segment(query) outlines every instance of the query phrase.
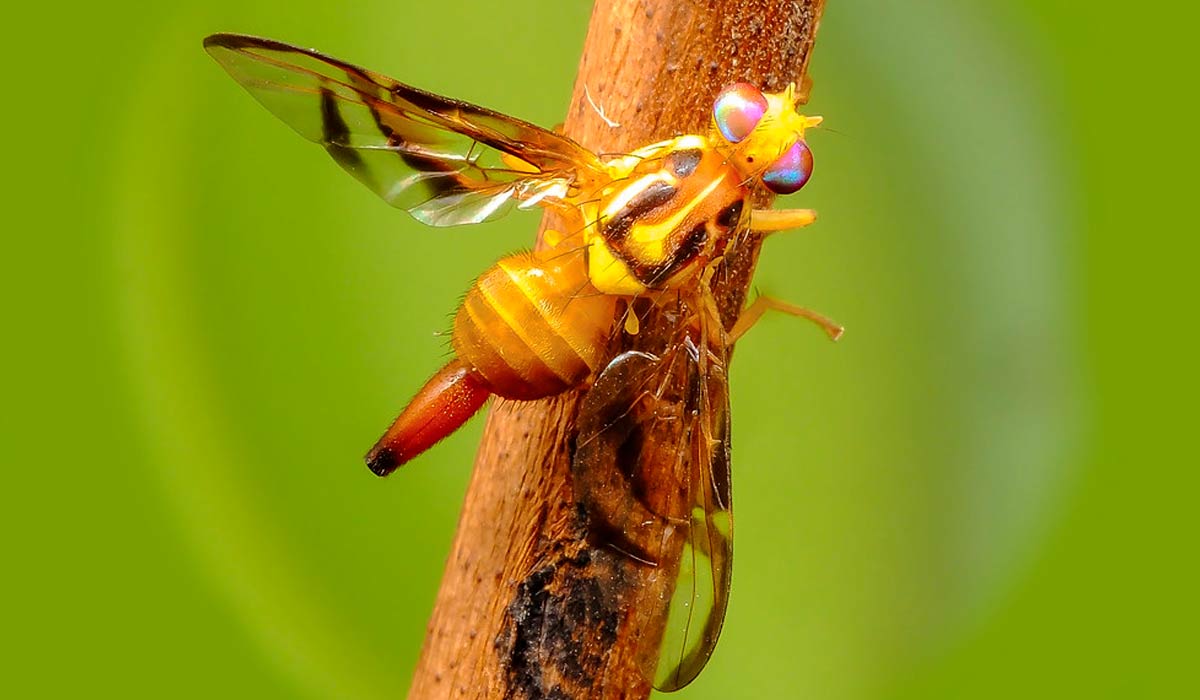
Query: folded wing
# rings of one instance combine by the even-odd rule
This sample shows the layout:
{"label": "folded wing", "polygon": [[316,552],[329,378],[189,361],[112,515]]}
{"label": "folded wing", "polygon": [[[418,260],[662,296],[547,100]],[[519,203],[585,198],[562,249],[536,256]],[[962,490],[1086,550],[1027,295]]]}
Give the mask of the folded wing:
{"label": "folded wing", "polygon": [[727,608],[732,564],[732,522],[729,450],[729,406],[724,352],[696,345],[689,336],[660,355],[630,350],[613,359],[589,391],[581,408],[573,476],[576,495],[588,514],[591,538],[625,553],[665,577],[658,615],[627,617],[644,621],[637,633],[649,647],[640,657],[647,660],[645,674],[658,690],[671,691],[690,683],[706,664],[717,642]]}

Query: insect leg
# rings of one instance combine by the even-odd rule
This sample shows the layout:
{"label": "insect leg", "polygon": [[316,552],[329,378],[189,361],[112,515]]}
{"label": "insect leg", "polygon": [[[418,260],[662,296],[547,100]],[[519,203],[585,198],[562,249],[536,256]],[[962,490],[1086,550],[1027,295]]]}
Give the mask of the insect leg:
{"label": "insect leg", "polygon": [[816,221],[816,211],[809,209],[788,209],[784,210],[752,210],[749,227],[755,232],[762,234],[769,234],[785,230],[806,226]]}
{"label": "insect leg", "polygon": [[833,341],[839,339],[843,332],[844,328],[828,318],[810,309],[793,305],[768,296],[759,295],[751,305],[745,308],[728,334],[730,344],[734,343],[752,327],[762,316],[768,310],[775,310],[812,321],[824,330]]}

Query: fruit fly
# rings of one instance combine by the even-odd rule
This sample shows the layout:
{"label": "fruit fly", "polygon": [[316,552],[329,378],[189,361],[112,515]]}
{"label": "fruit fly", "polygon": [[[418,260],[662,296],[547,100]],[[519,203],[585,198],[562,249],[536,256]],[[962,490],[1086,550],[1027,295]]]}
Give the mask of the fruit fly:
{"label": "fruit fly", "polygon": [[[729,591],[732,529],[729,466],[729,415],[726,366],[730,347],[767,309],[774,308],[815,321],[835,340],[842,329],[818,313],[761,296],[726,330],[709,287],[723,257],[758,236],[812,223],[812,210],[754,210],[750,198],[758,187],[779,195],[797,192],[809,180],[814,162],[803,134],[822,119],[798,114],[794,87],[772,94],[745,83],[731,84],[715,97],[710,134],[681,135],[622,155],[600,156],[563,135],[475,105],[423,91],[311,50],[250,36],[217,33],[204,41],[207,50],[256,100],[306,138],[322,145],[337,163],[391,205],[434,227],[480,223],[514,208],[553,210],[566,225],[544,234],[540,249],[503,258],[479,277],[467,293],[452,324],[454,358],[420,390],[366,457],[369,468],[385,476],[459,428],[491,395],[530,402],[585,387],[572,470],[575,491],[595,530],[607,532],[611,545],[649,566],[669,565],[674,556],[679,573],[666,617],[657,665],[646,672],[656,687],[671,691],[691,681],[708,660],[722,625]],[[651,350],[610,351],[620,335],[656,339]],[[641,328],[638,309],[657,309],[654,327]]]}

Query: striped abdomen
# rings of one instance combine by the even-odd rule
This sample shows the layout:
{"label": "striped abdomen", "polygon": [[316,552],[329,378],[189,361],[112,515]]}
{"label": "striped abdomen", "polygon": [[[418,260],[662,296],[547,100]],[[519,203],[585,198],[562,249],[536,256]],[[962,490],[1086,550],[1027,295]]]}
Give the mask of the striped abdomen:
{"label": "striped abdomen", "polygon": [[493,393],[506,398],[529,400],[555,395],[579,384],[596,368],[605,349],[613,322],[615,298],[597,293],[588,281],[583,255],[564,255],[560,252],[527,253],[506,257],[482,274],[467,295],[455,319],[453,342],[457,356],[481,375]]}
{"label": "striped abdomen", "polygon": [[598,293],[589,282],[581,249],[572,255],[554,251],[507,256],[484,273],[469,291],[455,319],[453,345],[457,356],[425,384],[367,455],[368,466],[378,475],[386,475],[457,429],[481,408],[491,394],[512,399],[533,400],[558,394],[583,382],[602,360],[614,319],[615,297]]}

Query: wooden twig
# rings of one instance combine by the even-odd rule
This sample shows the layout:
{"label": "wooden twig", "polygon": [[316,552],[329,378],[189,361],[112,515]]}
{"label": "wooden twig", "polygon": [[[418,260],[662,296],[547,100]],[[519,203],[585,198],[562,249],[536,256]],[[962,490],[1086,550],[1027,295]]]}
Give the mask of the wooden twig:
{"label": "wooden twig", "polygon": [[[570,462],[579,391],[530,404],[497,400],[490,413],[454,542],[409,695],[410,700],[441,698],[646,698],[650,691],[638,642],[622,610],[638,614],[640,597],[653,597],[637,574],[639,565],[613,550],[588,544],[586,522],[571,489]],[[824,0],[598,0],[593,11],[565,130],[568,135],[600,153],[620,153],[681,133],[707,133],[712,99],[724,84],[742,80],[776,92],[792,82],[803,85]],[[728,269],[715,276],[717,299],[727,328],[742,308],[758,254],[758,241],[752,241],[725,261]]]}

